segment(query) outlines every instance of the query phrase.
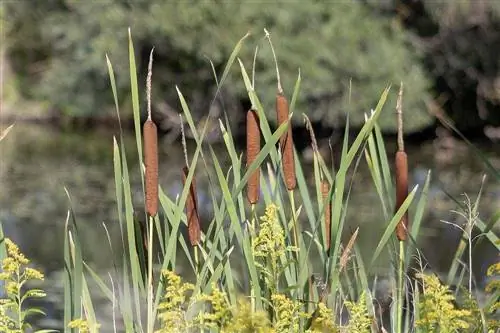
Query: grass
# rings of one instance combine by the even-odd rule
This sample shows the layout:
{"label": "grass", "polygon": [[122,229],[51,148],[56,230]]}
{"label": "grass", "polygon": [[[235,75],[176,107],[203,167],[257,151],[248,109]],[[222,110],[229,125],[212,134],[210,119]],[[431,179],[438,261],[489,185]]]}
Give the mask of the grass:
{"label": "grass", "polygon": [[[416,187],[397,192],[382,134],[376,121],[382,112],[394,112],[384,105],[392,89],[384,89],[374,110],[367,114],[365,123],[353,141],[347,125],[337,171],[328,165],[319,154],[311,128],[311,143],[314,153],[313,169],[314,185],[309,187],[292,140],[291,118],[300,116],[293,106],[299,97],[301,77],[299,72],[289,107],[286,95],[280,88],[278,65],[276,60],[278,88],[279,126],[274,130],[255,90],[255,67],[250,77],[243,60],[237,57],[246,36],[237,43],[220,77],[214,72],[214,81],[220,90],[232,68],[239,67],[252,107],[251,118],[262,140],[248,140],[253,145],[246,155],[236,149],[227,116],[218,120],[230,163],[229,168],[223,168],[218,155],[205,140],[208,122],[199,130],[195,124],[188,105],[180,89],[176,87],[184,118],[193,134],[196,146],[192,153],[185,149],[186,167],[178,173],[184,184],[182,192],[175,198],[167,196],[161,185],[156,189],[157,149],[149,149],[142,139],[139,91],[132,38],[129,34],[130,81],[137,149],[145,198],[144,207],[133,207],[128,165],[121,127],[112,144],[117,208],[122,241],[119,248],[110,250],[122,254],[120,262],[112,262],[113,275],[121,278],[108,282],[85,263],[78,237],[79,224],[70,204],[65,229],[64,255],[65,267],[64,332],[98,332],[101,328],[89,290],[89,284],[95,285],[114,307],[112,331],[141,332],[335,332],[481,332],[495,329],[493,312],[498,306],[499,289],[492,283],[487,301],[479,306],[469,279],[464,279],[472,264],[469,259],[473,244],[487,240],[499,247],[498,237],[492,231],[497,219],[482,221],[477,213],[480,194],[473,205],[456,204],[468,220],[445,283],[439,281],[432,271],[418,269],[426,264],[417,247],[431,176],[430,171],[419,195]],[[376,203],[383,213],[384,232],[369,257],[361,257],[356,235],[370,232],[369,225],[357,228],[347,243],[342,242],[346,227],[346,212],[355,208],[350,202],[352,180],[360,163],[367,162],[380,203]],[[375,267],[383,253],[388,253],[394,264],[387,273],[394,282],[387,293],[396,296],[387,308],[381,308],[376,300],[377,278]],[[195,180],[200,173],[207,173],[213,213],[211,220],[199,220],[196,204]],[[110,82],[119,121],[120,111],[112,62],[107,58]],[[19,311],[0,302],[0,324]],[[191,265],[192,273],[182,277],[178,275],[178,260],[181,256]],[[3,273],[12,257],[1,242],[0,252]],[[20,309],[20,287],[13,295],[7,287],[7,294]],[[148,214],[141,225],[134,217],[134,212],[145,210]],[[245,191],[251,181],[251,199],[245,201]],[[190,230],[188,242],[180,232],[184,227]],[[470,236],[473,227],[482,234],[473,240]],[[150,100],[151,70],[150,65],[147,94]],[[8,323],[11,331],[20,330],[19,324]],[[460,295],[466,295],[466,302],[459,302]],[[446,285],[457,286],[455,294]],[[489,172],[500,174],[488,164]],[[187,276],[195,276],[191,283],[186,281]],[[152,145],[157,145],[154,132]]]}

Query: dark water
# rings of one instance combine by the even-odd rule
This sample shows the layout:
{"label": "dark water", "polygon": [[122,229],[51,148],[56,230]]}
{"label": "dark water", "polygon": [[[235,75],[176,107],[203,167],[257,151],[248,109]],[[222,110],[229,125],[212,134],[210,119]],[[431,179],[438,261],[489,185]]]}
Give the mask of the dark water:
{"label": "dark water", "polygon": [[[47,277],[43,286],[50,294],[49,316],[56,319],[61,316],[64,224],[70,204],[64,188],[68,190],[77,221],[80,226],[80,235],[84,250],[84,258],[93,268],[104,275],[111,269],[112,258],[103,224],[108,228],[113,243],[119,240],[119,230],[115,200],[112,155],[112,136],[103,132],[81,133],[63,133],[52,128],[30,125],[17,125],[7,138],[0,143],[0,216],[6,235],[18,243],[21,249]],[[464,192],[475,200],[486,170],[478,157],[458,142],[446,141],[437,143],[429,141],[420,145],[407,147],[411,172],[410,179],[412,184],[423,184],[428,170],[432,169],[432,184],[419,243],[424,254],[435,270],[443,272],[447,270],[459,237],[457,230],[441,222],[441,220],[459,223],[464,221],[451,210],[458,209],[457,205],[444,194],[443,188],[462,201]],[[348,231],[360,226],[358,243],[363,253],[368,254],[374,249],[385,226],[379,200],[371,181],[371,177],[363,160],[354,179],[349,208],[347,213]],[[162,141],[160,145],[160,184],[172,199],[181,191],[181,169],[184,164],[182,148],[178,143]],[[479,211],[481,219],[488,220],[500,207],[500,183],[489,176],[486,181]],[[142,207],[142,194],[135,149],[135,139],[131,134],[126,137],[133,188],[133,197],[136,207]],[[487,266],[496,258],[497,252],[488,242],[484,242],[475,252],[473,262],[475,276],[481,285]],[[478,147],[485,153],[496,168],[500,170],[500,147],[483,143]],[[201,172],[197,176],[200,206],[209,207],[206,176]],[[215,146],[219,158],[224,158],[224,146]],[[109,306],[102,302],[102,313],[110,312]],[[305,162],[305,173],[310,172],[311,165]],[[394,146],[389,142],[387,150],[393,152]],[[49,326],[59,324],[45,322]],[[379,267],[382,272],[386,267]]]}

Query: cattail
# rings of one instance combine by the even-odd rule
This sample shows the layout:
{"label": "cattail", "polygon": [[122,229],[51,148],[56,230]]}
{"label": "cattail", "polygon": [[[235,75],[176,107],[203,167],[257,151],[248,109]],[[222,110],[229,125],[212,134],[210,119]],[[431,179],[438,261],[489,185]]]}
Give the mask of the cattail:
{"label": "cattail", "polygon": [[[259,120],[257,112],[254,110],[250,109],[247,113],[246,133],[247,137],[247,168],[253,163],[257,156],[260,150],[260,141]],[[255,204],[259,201],[260,187],[260,168],[257,168],[250,176],[248,181],[247,188],[247,198],[250,204]]]}
{"label": "cattail", "polygon": [[[408,171],[407,154],[403,151],[397,151],[395,161],[396,183],[396,211],[399,209],[407,197],[408,193]],[[396,233],[398,240],[403,241],[407,240],[408,216],[407,211],[399,222],[396,229]]]}
{"label": "cattail", "polygon": [[146,211],[149,216],[154,217],[158,211],[158,151],[157,128],[151,117],[151,83],[152,71],[153,51],[152,49],[150,56],[146,86],[147,90],[148,112],[148,117],[143,126],[144,155],[145,165],[145,175],[146,179],[145,183]]}
{"label": "cattail", "polygon": [[326,205],[324,208],[325,227],[326,239],[326,245],[327,250],[330,246],[331,228],[331,205],[328,201],[328,198],[330,190],[330,186],[329,182],[325,179],[321,181],[321,192],[324,204]]}
{"label": "cattail", "polygon": [[[397,211],[401,206],[407,197],[408,195],[408,166],[407,155],[404,148],[403,131],[403,117],[402,105],[403,85],[401,84],[396,107],[398,127],[398,150],[395,157],[396,187],[396,205],[395,210]],[[405,241],[407,238],[407,232],[409,221],[407,211],[396,226],[396,235],[399,241]]]}
{"label": "cattail", "polygon": [[[283,169],[286,187],[290,191],[295,189],[296,185],[294,158],[293,140],[292,133],[292,125],[290,121],[287,132],[281,136],[280,141],[282,156]],[[288,120],[289,114],[288,102],[286,98],[282,92],[278,92],[276,99],[276,107],[278,122],[278,127],[284,123]]]}
{"label": "cattail", "polygon": [[[193,176],[189,191],[188,196],[186,200],[186,212],[188,224],[188,233],[190,242],[192,246],[196,246],[200,241],[201,235],[200,228],[200,224],[198,210],[197,202],[196,185],[195,179]],[[185,187],[187,177],[189,172],[188,167],[183,167],[183,184]]]}
{"label": "cattail", "polygon": [[144,124],[143,129],[145,164],[145,175],[146,179],[145,183],[146,201],[146,211],[149,216],[153,217],[157,214],[158,208],[158,155],[157,128],[154,122],[149,118]]}

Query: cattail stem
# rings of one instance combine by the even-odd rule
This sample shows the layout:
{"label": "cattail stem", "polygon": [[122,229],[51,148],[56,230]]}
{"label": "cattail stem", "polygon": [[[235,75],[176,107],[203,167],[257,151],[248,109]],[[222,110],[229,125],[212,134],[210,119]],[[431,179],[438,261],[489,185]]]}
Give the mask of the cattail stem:
{"label": "cattail stem", "polygon": [[196,278],[198,281],[200,270],[200,266],[199,257],[198,248],[196,245],[194,248],[194,256],[195,272]]}
{"label": "cattail stem", "polygon": [[326,245],[325,250],[328,250],[330,248],[331,236],[331,204],[329,201],[330,184],[329,184],[328,180],[324,179],[321,183],[321,192],[324,205],[324,211],[325,235]]}
{"label": "cattail stem", "polygon": [[[253,204],[251,206],[251,220],[250,227],[251,225],[251,230],[250,235],[251,233],[252,246],[253,244],[253,240],[256,234],[256,223],[257,219],[256,212],[256,206],[257,205]],[[252,248],[253,250],[253,245]]]}
{"label": "cattail stem", "polygon": [[153,228],[153,217],[149,216],[148,235],[148,250],[147,254],[148,258],[148,287],[147,285],[148,295],[147,318],[148,332],[152,332],[154,328],[154,323],[153,308],[154,304],[153,285],[153,254],[152,250]]}
{"label": "cattail stem", "polygon": [[404,306],[403,302],[404,280],[405,261],[404,250],[404,242],[399,240],[399,264],[398,273],[397,308],[397,323],[396,332],[403,332],[403,306]]}
{"label": "cattail stem", "polygon": [[[294,196],[294,191],[292,190],[288,190],[291,207],[292,213],[292,230],[293,236],[294,246],[299,249],[300,245],[298,237],[299,231],[298,218],[296,215],[295,203]],[[297,259],[298,263],[300,263],[298,259],[299,259],[299,252],[297,252]],[[300,273],[300,269],[296,271]]]}
{"label": "cattail stem", "polygon": [[404,151],[404,141],[403,137],[404,133],[403,128],[403,115],[402,104],[403,88],[403,84],[401,81],[401,83],[396,106],[397,122],[397,139],[398,151]]}
{"label": "cattail stem", "polygon": [[[260,140],[259,119],[257,111],[250,109],[247,113],[246,131],[247,139],[246,145],[247,165],[247,169],[255,160],[260,150]],[[250,176],[248,180],[247,187],[247,199],[250,204],[253,205],[257,203],[259,199],[260,191],[260,167],[258,167]]]}
{"label": "cattail stem", "polygon": [[[190,242],[192,246],[196,246],[199,244],[201,237],[200,225],[198,209],[197,202],[196,182],[193,176],[190,186],[188,196],[186,200],[186,211],[188,226],[188,234]],[[189,171],[188,167],[183,167],[183,184],[185,187],[187,178]]]}
{"label": "cattail stem", "polygon": [[[407,156],[404,148],[403,129],[403,111],[402,106],[403,88],[403,84],[401,83],[396,106],[398,137],[398,150],[395,157],[396,187],[396,212],[401,206],[408,195],[408,165]],[[396,332],[403,332],[403,306],[404,276],[405,266],[404,243],[407,239],[408,223],[408,212],[406,212],[396,227],[396,235],[399,241],[399,257],[398,280],[397,303],[397,323]]]}

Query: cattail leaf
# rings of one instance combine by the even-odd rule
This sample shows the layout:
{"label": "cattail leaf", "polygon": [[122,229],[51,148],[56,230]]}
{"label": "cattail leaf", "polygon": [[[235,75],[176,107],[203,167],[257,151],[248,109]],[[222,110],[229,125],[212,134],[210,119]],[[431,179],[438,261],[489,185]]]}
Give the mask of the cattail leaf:
{"label": "cattail leaf", "polygon": [[217,97],[220,91],[220,87],[222,86],[225,81],[234,62],[236,60],[239,53],[243,45],[244,40],[250,36],[250,33],[248,33],[240,39],[233,49],[228,60],[225,65],[216,93],[213,100],[215,100]]}
{"label": "cattail leaf", "polygon": [[300,90],[301,78],[301,74],[300,69],[299,69],[297,78],[295,83],[293,92],[290,104],[290,113],[292,113],[296,114],[295,111],[295,107],[298,97]]}
{"label": "cattail leaf", "polygon": [[418,200],[412,221],[410,234],[410,238],[412,242],[413,246],[409,246],[406,256],[405,262],[407,266],[408,266],[413,255],[414,248],[416,248],[418,236],[420,233],[420,229],[427,202],[431,176],[431,171],[429,170],[426,177],[423,187]]}
{"label": "cattail leaf", "polygon": [[[343,225],[341,225],[341,211],[343,206],[344,190],[347,172],[355,157],[366,138],[372,130],[380,114],[387,99],[389,88],[386,88],[383,92],[375,109],[358,134],[350,148],[348,148],[348,126],[346,126],[346,133],[345,133],[341,159],[339,168],[335,177],[334,188],[334,193],[332,213],[332,234],[338,235],[334,245],[335,246],[330,246],[329,258],[336,258],[339,256],[340,246],[340,234],[339,230],[343,229]],[[329,270],[330,274],[333,278],[333,273],[336,268],[334,262],[331,260]]]}
{"label": "cattail leaf", "polygon": [[[134,46],[132,39],[130,27],[128,31],[129,49],[129,71],[130,77],[131,99],[133,112],[134,126],[136,138],[136,143],[138,151],[138,155],[139,165],[142,171],[143,161],[143,153],[142,148],[140,112],[138,87],[137,74]],[[143,189],[144,191],[144,176],[141,171],[141,180]]]}
{"label": "cattail leaf", "polygon": [[258,308],[262,307],[261,293],[256,266],[254,262],[249,239],[243,232],[241,225],[236,212],[234,200],[229,189],[228,184],[221,169],[220,164],[211,146],[210,149],[220,187],[222,191],[224,200],[226,204],[226,208],[230,219],[231,225],[235,233],[238,242],[243,249],[243,253],[248,267],[250,277],[256,298],[256,303]]}
{"label": "cattail leaf", "polygon": [[[233,136],[231,132],[231,128],[226,114],[225,113],[226,126],[223,125],[221,120],[219,120],[220,125],[227,151],[230,157],[231,161],[231,169],[233,170],[233,174],[234,184],[238,184],[241,180],[241,157],[238,157],[234,143]],[[239,208],[240,220],[245,220],[246,218],[245,208],[244,204],[243,193],[240,193],[237,197],[238,206]],[[260,141],[260,132],[258,138]]]}
{"label": "cattail leaf", "polygon": [[5,129],[0,132],[0,142],[5,138],[12,129],[14,126],[14,124],[12,124]]}
{"label": "cattail leaf", "polygon": [[99,325],[97,321],[93,304],[86,279],[82,272],[82,304],[87,322],[88,322],[90,332],[97,333],[97,329]]}
{"label": "cattail leaf", "polygon": [[92,278],[103,294],[109,301],[113,301],[113,299],[115,299],[113,292],[106,284],[101,278],[88,264],[84,262],[84,266],[86,270]]}
{"label": "cattail leaf", "polygon": [[381,169],[381,159],[384,159],[384,157],[379,155],[379,152],[374,138],[374,134],[370,132],[367,142],[368,146],[365,150],[365,156],[371,176],[375,186],[377,193],[382,205],[382,210],[384,214],[384,218],[388,220],[390,212],[387,200],[390,194],[385,191],[384,181]]}
{"label": "cattail leaf", "polygon": [[[136,244],[136,238],[137,236],[135,231],[136,227],[134,217],[134,211],[132,199],[132,193],[130,181],[128,165],[124,150],[121,150],[122,172],[122,181],[124,197],[125,219],[127,242],[126,242],[128,249],[128,258],[127,260],[130,266],[133,297],[133,303],[139,304],[140,300],[140,294],[144,292],[144,282],[142,275],[141,267],[139,261],[138,252]],[[135,314],[139,319],[139,313],[137,309]]]}
{"label": "cattail leaf", "polygon": [[[244,83],[246,88],[252,105],[251,109],[257,110],[260,122],[260,128],[263,136],[266,143],[271,139],[272,133],[263,107],[260,101],[253,88],[245,68],[243,64],[239,58],[240,69],[242,74]],[[274,166],[277,166],[279,163],[278,152],[273,148],[270,152],[271,159]]]}
{"label": "cattail leaf", "polygon": [[65,243],[67,252],[65,255],[65,262],[69,263],[68,270],[72,272],[68,275],[69,281],[67,281],[70,285],[70,301],[71,303],[69,313],[70,317],[65,319],[69,319],[69,321],[82,317],[82,295],[83,261],[81,251],[81,247],[79,238],[78,227],[74,213],[72,201],[68,190],[65,186],[64,188],[69,204],[69,209],[66,224]]}
{"label": "cattail leaf", "polygon": [[387,226],[375,250],[370,263],[369,267],[371,268],[377,259],[381,252],[385,247],[396,227],[402,217],[407,211],[412,202],[416,192],[418,188],[418,185],[416,185],[406,198],[400,207],[390,221]]}
{"label": "cattail leaf", "polygon": [[[377,145],[377,149],[379,156],[380,164],[382,172],[382,178],[385,186],[385,193],[392,193],[392,180],[387,152],[385,148],[385,145],[380,127],[376,122],[374,127],[375,139]],[[392,195],[387,195],[386,199],[388,202],[388,207],[392,207],[393,205],[392,199]]]}

